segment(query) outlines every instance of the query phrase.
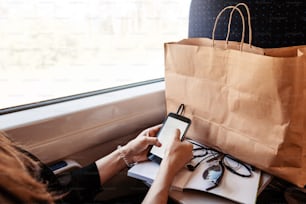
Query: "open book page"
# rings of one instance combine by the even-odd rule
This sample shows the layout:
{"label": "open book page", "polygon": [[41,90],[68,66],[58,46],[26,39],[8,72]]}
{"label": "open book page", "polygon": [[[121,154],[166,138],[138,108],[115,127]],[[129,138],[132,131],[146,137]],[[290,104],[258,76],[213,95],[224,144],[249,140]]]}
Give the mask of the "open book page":
{"label": "open book page", "polygon": [[[185,189],[192,189],[197,190],[204,191],[224,197],[237,202],[244,203],[256,203],[257,193],[260,177],[261,174],[259,170],[253,171],[251,177],[241,177],[232,173],[225,169],[224,174],[220,183],[217,187],[210,190],[206,191],[207,188],[211,186],[211,183],[204,180],[203,177],[203,173],[207,168],[208,164],[204,162],[196,168],[193,173],[183,187]],[[182,187],[180,183],[176,183],[176,179],[173,184],[176,188]],[[186,169],[184,169],[179,173],[183,174],[187,174],[190,172]]]}
{"label": "open book page", "polygon": [[[251,170],[251,166],[248,165],[233,158],[228,155],[223,155],[219,160],[214,160],[215,155],[219,155],[219,153],[212,149],[196,142],[192,140],[188,140],[194,145],[193,151],[194,157],[189,164],[193,167],[197,167],[192,169],[192,174],[186,183],[182,187],[182,184],[175,179],[172,185],[177,188],[192,189],[202,191],[204,191],[224,197],[225,197],[231,200],[244,203],[255,203],[256,201],[258,188],[261,175],[261,171],[256,169]],[[222,178],[218,186],[214,188],[210,189],[209,188],[215,185],[210,179],[204,179],[205,175],[208,176],[215,177],[218,172],[214,170],[211,175],[207,175],[209,167],[215,166],[220,167],[221,164],[223,167],[223,173]],[[181,170],[180,174],[190,174],[190,171],[185,168]],[[244,176],[238,175],[232,172],[226,167],[231,167],[234,172],[240,173]],[[244,177],[246,175],[252,175],[248,177]],[[246,167],[250,169],[244,168]]]}

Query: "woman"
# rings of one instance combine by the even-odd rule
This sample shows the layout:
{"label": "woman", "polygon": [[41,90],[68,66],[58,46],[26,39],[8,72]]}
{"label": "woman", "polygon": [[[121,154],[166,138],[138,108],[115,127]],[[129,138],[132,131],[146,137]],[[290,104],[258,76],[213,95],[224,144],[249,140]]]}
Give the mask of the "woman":
{"label": "woman", "polygon": [[[68,176],[68,184],[64,185],[60,184],[54,174],[43,164],[39,160],[29,153],[23,150],[11,141],[2,133],[0,136],[0,176],[1,180],[0,185],[0,203],[75,203],[92,202],[95,195],[100,189],[103,184],[131,163],[147,160],[147,154],[149,146],[153,145],[158,146],[162,145],[155,136],[161,126],[159,125],[145,130],[124,146],[114,151],[108,155],[83,168],[71,172]],[[175,174],[192,158],[192,145],[185,141],[181,142],[179,138],[180,132],[177,130],[169,145],[166,149],[165,156],[160,165],[159,173],[148,192],[143,203],[167,203],[168,196],[168,192]]]}

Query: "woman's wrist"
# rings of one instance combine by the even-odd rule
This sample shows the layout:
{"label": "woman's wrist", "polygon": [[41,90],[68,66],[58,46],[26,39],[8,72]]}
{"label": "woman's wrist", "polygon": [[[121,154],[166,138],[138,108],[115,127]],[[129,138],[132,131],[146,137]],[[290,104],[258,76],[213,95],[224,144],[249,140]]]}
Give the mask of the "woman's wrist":
{"label": "woman's wrist", "polygon": [[124,146],[118,145],[117,149],[119,153],[119,155],[122,160],[126,165],[127,167],[131,167],[135,165],[137,163],[134,160],[132,154],[131,156],[131,151],[126,147],[128,146]]}
{"label": "woman's wrist", "polygon": [[174,176],[177,173],[178,169],[174,168],[177,166],[173,163],[174,162],[170,160],[172,159],[168,157],[164,157],[164,158],[161,163],[160,166],[161,169],[165,169],[168,173]]}

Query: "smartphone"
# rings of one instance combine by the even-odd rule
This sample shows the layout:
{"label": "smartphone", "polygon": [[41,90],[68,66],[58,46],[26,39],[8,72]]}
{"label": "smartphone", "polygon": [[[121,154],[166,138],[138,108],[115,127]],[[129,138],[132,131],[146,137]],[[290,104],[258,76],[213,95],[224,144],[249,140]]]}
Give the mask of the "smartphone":
{"label": "smartphone", "polygon": [[162,146],[160,147],[153,146],[149,152],[148,158],[153,161],[159,163],[161,162],[164,155],[165,147],[168,147],[167,146],[170,141],[171,137],[175,135],[176,128],[180,130],[180,138],[182,141],[192,121],[188,118],[174,113],[169,113],[165,120],[164,121],[162,126],[160,130],[157,135],[157,136],[159,140],[162,144]]}

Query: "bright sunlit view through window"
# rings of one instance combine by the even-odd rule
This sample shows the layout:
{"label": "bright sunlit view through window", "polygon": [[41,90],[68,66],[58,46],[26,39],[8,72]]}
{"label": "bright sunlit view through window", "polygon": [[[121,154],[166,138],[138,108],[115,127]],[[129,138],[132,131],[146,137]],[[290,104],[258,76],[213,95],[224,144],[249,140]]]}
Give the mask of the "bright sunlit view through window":
{"label": "bright sunlit view through window", "polygon": [[187,37],[189,5],[191,1],[183,0],[59,0],[5,0],[0,2],[0,86],[1,92],[0,109],[82,93],[158,78],[164,77],[164,63],[163,42],[176,41]]}

